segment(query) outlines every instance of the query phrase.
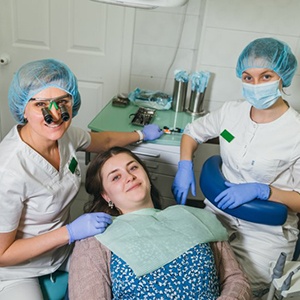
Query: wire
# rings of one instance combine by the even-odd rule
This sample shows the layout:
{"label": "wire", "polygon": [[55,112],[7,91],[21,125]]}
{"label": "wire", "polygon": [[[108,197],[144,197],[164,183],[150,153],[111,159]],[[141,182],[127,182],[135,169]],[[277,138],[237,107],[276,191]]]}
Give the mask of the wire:
{"label": "wire", "polygon": [[185,9],[183,19],[181,23],[181,29],[180,27],[179,37],[177,43],[176,50],[173,57],[168,69],[166,73],[163,85],[163,89],[161,90],[165,91],[166,84],[168,77],[170,71],[173,66],[174,63],[178,53],[180,44],[182,40],[184,26],[186,18],[188,3],[185,5]]}

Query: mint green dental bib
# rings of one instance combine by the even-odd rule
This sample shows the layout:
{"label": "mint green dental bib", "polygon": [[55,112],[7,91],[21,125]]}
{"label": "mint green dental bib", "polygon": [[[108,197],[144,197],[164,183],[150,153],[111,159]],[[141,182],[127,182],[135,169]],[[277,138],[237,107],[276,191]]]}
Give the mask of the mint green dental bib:
{"label": "mint green dental bib", "polygon": [[163,210],[159,210],[150,208],[144,209],[123,215],[117,217],[104,233],[95,236],[98,240],[114,253],[125,261],[133,270],[138,277],[151,272],[161,267],[175,259],[189,249],[200,243],[204,243],[216,241],[222,241],[227,240],[227,233],[225,229],[213,214],[205,210],[186,206],[177,205],[171,206]]}

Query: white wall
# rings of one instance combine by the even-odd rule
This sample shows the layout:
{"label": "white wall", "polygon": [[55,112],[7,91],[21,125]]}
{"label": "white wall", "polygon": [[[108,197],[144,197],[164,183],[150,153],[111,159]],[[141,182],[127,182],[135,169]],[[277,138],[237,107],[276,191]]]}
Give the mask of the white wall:
{"label": "white wall", "polygon": [[205,1],[201,0],[189,0],[188,4],[181,7],[169,8],[163,8],[151,10],[136,9],[132,56],[132,67],[130,77],[130,88],[133,89],[137,87],[153,90],[159,90],[172,93],[173,85],[174,71],[178,69],[190,71],[194,69],[197,56],[201,31],[201,24],[203,20],[203,14],[205,11]]}
{"label": "white wall", "polygon": [[[195,70],[208,70],[213,74],[205,96],[205,108],[211,110],[218,108],[223,102],[241,97],[241,88],[240,81],[235,75],[235,67],[238,56],[244,47],[252,40],[261,37],[274,37],[289,43],[300,64],[300,49],[299,45],[300,31],[300,0],[253,0],[249,1],[243,0],[189,0],[188,5],[182,7],[170,9],[136,10],[135,30],[134,34],[132,66],[130,77],[130,89],[137,87],[162,90],[172,94],[174,70],[181,69],[191,72]],[[300,67],[290,88],[286,89],[288,96],[284,96],[293,107],[300,111]],[[180,41],[180,31],[186,9],[186,15],[183,30],[183,35]],[[179,48],[176,56],[175,52],[179,40]],[[169,77],[165,86],[166,76]],[[171,63],[175,55],[175,61]]]}

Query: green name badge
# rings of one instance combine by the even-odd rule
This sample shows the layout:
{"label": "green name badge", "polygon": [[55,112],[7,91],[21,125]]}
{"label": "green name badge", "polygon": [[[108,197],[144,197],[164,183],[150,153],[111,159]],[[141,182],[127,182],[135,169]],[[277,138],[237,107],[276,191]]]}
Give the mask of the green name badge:
{"label": "green name badge", "polygon": [[230,143],[235,137],[228,131],[225,129],[220,135],[228,142]]}
{"label": "green name badge", "polygon": [[71,161],[69,166],[69,170],[74,174],[75,171],[78,164],[77,160],[73,157]]}

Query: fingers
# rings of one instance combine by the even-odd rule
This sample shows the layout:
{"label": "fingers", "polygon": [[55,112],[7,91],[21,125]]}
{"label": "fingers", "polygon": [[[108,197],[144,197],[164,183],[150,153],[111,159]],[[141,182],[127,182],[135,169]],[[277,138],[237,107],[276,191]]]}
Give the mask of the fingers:
{"label": "fingers", "polygon": [[104,222],[108,224],[111,224],[112,223],[112,219],[111,215],[101,212],[100,213],[96,213],[96,218],[97,222]]}
{"label": "fingers", "polygon": [[185,205],[186,204],[187,196],[188,192],[187,191],[182,194],[180,203],[181,205]]}
{"label": "fingers", "polygon": [[228,182],[229,181],[226,181],[224,182],[227,187],[231,187],[236,185],[236,184]]}
{"label": "fingers", "polygon": [[159,128],[159,137],[161,137],[162,136],[164,132]]}
{"label": "fingers", "polygon": [[109,215],[105,213],[97,213],[95,227],[97,229],[103,229],[103,231],[104,231],[106,227],[112,223],[112,217]]}
{"label": "fingers", "polygon": [[218,202],[217,203],[227,194],[226,190],[222,192],[214,199],[214,202]]}
{"label": "fingers", "polygon": [[172,192],[175,199],[178,204],[180,203],[180,196],[179,191],[176,187],[172,187]]}
{"label": "fingers", "polygon": [[229,197],[225,197],[218,203],[218,207],[223,210],[229,208],[229,206],[234,206],[235,204],[235,202]]}
{"label": "fingers", "polygon": [[195,180],[193,180],[191,184],[191,192],[193,196],[196,196],[196,189]]}
{"label": "fingers", "polygon": [[96,223],[95,221],[94,226],[97,231],[97,233],[103,233],[106,229],[112,222],[112,217],[109,215],[105,213],[96,213]]}
{"label": "fingers", "polygon": [[224,210],[234,203],[233,199],[228,195],[227,190],[226,190],[222,192],[213,200],[217,203],[217,207]]}
{"label": "fingers", "polygon": [[184,191],[186,190],[182,191],[181,191],[178,197],[178,199],[177,203],[183,205],[185,205],[188,192],[189,191]]}
{"label": "fingers", "polygon": [[175,199],[178,205],[179,204],[183,204],[183,206],[186,202],[187,195],[188,193],[188,188],[187,190],[182,188],[179,188],[175,186],[172,186],[172,192]]}

